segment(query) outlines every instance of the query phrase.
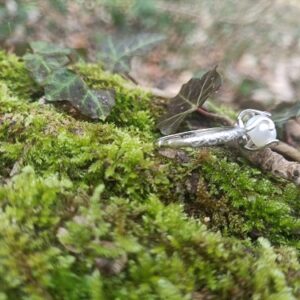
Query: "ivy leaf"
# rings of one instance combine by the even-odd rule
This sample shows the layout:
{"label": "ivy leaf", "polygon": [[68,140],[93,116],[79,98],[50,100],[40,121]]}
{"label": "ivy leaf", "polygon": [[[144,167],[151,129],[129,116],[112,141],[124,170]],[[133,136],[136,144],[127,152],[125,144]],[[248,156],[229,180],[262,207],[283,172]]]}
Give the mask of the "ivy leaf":
{"label": "ivy leaf", "polygon": [[287,104],[285,103],[276,107],[272,112],[272,118],[278,127],[282,127],[289,119],[299,117],[300,115],[300,102],[298,102],[291,104]]}
{"label": "ivy leaf", "polygon": [[114,94],[111,90],[100,90],[98,91],[89,89],[83,80],[73,72],[66,69],[60,69],[49,76],[45,84],[45,98],[49,101],[68,101],[83,114],[93,119],[98,119],[105,120],[115,103]]}
{"label": "ivy leaf", "polygon": [[45,42],[34,42],[30,44],[33,52],[32,54],[27,54],[23,57],[27,68],[30,72],[35,81],[43,87],[45,91],[45,98],[49,101],[68,101],[83,114],[93,119],[98,119],[105,120],[115,103],[114,93],[109,90],[91,90],[81,78],[73,72],[67,69],[66,66],[70,61],[71,49],[64,48]]}
{"label": "ivy leaf", "polygon": [[61,47],[54,44],[43,41],[34,41],[36,42],[31,42],[30,45],[31,48],[34,53],[37,54],[49,56],[67,56],[71,54],[72,52],[72,50],[68,48]]}
{"label": "ivy leaf", "polygon": [[124,37],[116,39],[109,37],[102,43],[101,51],[98,55],[98,57],[105,65],[106,69],[110,70],[110,71],[122,73],[130,71],[130,64],[131,60],[134,56],[141,55],[147,51],[151,50],[155,46],[157,45],[165,39],[165,36],[158,34],[141,33],[143,34],[138,34],[132,37]]}
{"label": "ivy leaf", "polygon": [[197,78],[192,78],[185,84],[181,88],[179,94],[170,100],[167,108],[168,112],[162,119],[159,123],[158,126],[162,134],[166,135],[175,133],[181,124],[189,114],[195,111],[204,104],[204,103],[209,97],[211,95],[219,89],[222,83],[221,75],[217,72],[216,67],[209,71],[202,76],[201,79]]}
{"label": "ivy leaf", "polygon": [[69,63],[69,61],[68,57],[60,56],[57,57],[53,56],[48,57],[37,54],[27,54],[23,56],[23,60],[25,61],[25,65],[27,69],[31,74],[32,77],[38,84],[43,85],[43,84],[47,78],[52,72],[65,66]]}
{"label": "ivy leaf", "polygon": [[71,50],[66,48],[59,47],[46,42],[32,42],[30,45],[34,54],[29,53],[23,56],[23,59],[25,63],[26,68],[28,69],[31,74],[33,78],[38,84],[43,85],[48,76],[56,70],[64,67],[70,62],[69,55],[71,54]]}

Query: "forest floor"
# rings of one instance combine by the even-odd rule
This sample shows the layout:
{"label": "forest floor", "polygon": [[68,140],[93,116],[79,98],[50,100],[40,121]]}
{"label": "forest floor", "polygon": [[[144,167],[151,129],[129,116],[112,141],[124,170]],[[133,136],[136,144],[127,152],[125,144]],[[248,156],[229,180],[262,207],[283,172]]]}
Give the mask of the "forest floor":
{"label": "forest floor", "polygon": [[[0,53],[0,299],[69,299],[73,300],[90,299],[202,300],[207,299],[300,299],[300,293],[300,190],[294,183],[279,178],[254,166],[237,152],[226,147],[183,150],[157,149],[156,141],[161,135],[157,129],[157,122],[165,108],[165,102],[148,92],[148,87],[157,88],[173,96],[187,80],[218,64],[224,79],[223,87],[213,100],[230,118],[238,110],[246,107],[268,109],[280,103],[294,103],[299,91],[299,57],[296,26],[300,9],[296,1],[250,1],[218,1],[210,8],[206,2],[185,1],[166,5],[167,1],[104,1],[92,2],[73,1],[66,7],[53,8],[52,3],[61,5],[66,1],[44,1],[31,9],[26,22],[18,23],[2,43],[4,51]],[[115,105],[105,122],[82,117],[61,103],[50,103],[44,100],[44,91],[31,77],[21,57],[28,49],[28,41],[44,40],[77,49],[84,59],[73,64],[72,69],[92,89],[114,89]],[[167,39],[146,54],[134,57],[127,78],[104,70],[99,58],[105,38],[119,36],[121,32],[128,41],[136,32],[165,34]],[[295,147],[299,141],[296,136],[291,142]],[[239,9],[237,13],[230,9],[229,4]],[[18,4],[28,2],[12,1]]]}
{"label": "forest floor", "polygon": [[128,82],[120,77],[103,71],[99,65],[78,64],[75,69],[92,88],[113,88],[116,93],[116,105],[105,123],[75,118],[59,104],[55,105],[38,100],[42,92],[29,76],[23,62],[15,56],[0,53],[0,126],[1,148],[0,224],[1,230],[0,251],[1,299],[196,299],[296,299],[300,297],[299,248],[300,220],[299,189],[292,183],[272,177],[255,168],[242,158],[225,148],[205,149],[198,151],[157,151],[154,140],[159,136],[155,123],[159,114],[152,95],[139,88],[128,88]]}

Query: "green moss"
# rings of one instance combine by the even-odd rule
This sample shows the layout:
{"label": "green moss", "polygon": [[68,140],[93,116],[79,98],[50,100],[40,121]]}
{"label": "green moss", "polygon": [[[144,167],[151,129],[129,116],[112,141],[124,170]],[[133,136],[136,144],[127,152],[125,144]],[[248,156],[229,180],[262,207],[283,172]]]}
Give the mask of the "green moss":
{"label": "green moss", "polygon": [[[164,158],[157,152],[153,143],[157,135],[150,108],[151,96],[138,89],[129,88],[123,78],[103,72],[97,65],[82,65],[76,67],[92,88],[115,88],[117,104],[113,113],[105,124],[75,119],[54,105],[27,101],[31,93],[22,82],[14,83],[20,88],[17,93],[9,79],[0,78],[0,173],[1,177],[0,192],[0,298],[7,299],[214,299],[295,299],[300,297],[299,252],[299,192],[293,185],[269,178],[243,161],[235,160],[227,151],[191,151],[176,160]],[[14,58],[17,66],[21,63]]]}
{"label": "green moss", "polygon": [[[249,249],[236,240],[223,237],[219,234],[211,233],[199,222],[188,218],[179,204],[164,206],[156,196],[146,197],[142,200],[115,197],[101,185],[95,188],[91,197],[83,191],[76,190],[69,180],[58,180],[57,175],[43,178],[36,175],[32,168],[27,167],[10,182],[0,189],[0,199],[2,199],[1,228],[1,276],[3,291],[9,297],[31,297],[31,299],[44,299],[48,297],[75,299],[89,298],[92,293],[90,282],[96,276],[100,292],[106,295],[107,299],[182,299],[189,299],[192,292],[206,293],[227,299],[238,296],[244,299],[250,293],[262,299],[283,296],[293,300],[293,294],[298,296],[297,279],[292,274],[300,268],[295,254],[292,250],[279,249],[274,251],[266,240],[261,239],[258,246]],[[101,258],[113,267],[120,257],[126,257],[121,268],[122,272],[108,275],[106,269],[96,262]],[[97,266],[102,272],[102,277],[96,270]]]}
{"label": "green moss", "polygon": [[0,51],[0,81],[5,81],[5,82],[13,94],[27,100],[32,95],[38,92],[39,88],[35,85],[34,81],[30,78],[29,74],[26,70],[23,63],[20,58],[19,58],[14,55],[7,55],[2,51]]}
{"label": "green moss", "polygon": [[108,122],[112,122],[121,127],[127,126],[132,126],[139,129],[144,132],[152,131],[154,127],[154,122],[151,116],[151,111],[149,110],[151,98],[149,94],[143,91],[142,89],[130,87],[129,83],[117,74],[113,75],[103,71],[100,65],[93,65],[89,64],[87,65],[77,65],[75,69],[77,71],[82,75],[84,79],[89,85],[91,87],[95,89],[113,89],[116,94],[116,105],[108,119]]}
{"label": "green moss", "polygon": [[299,206],[298,202],[300,194],[293,184],[284,184],[281,186],[280,182],[273,182],[264,175],[259,170],[245,166],[245,162],[236,162],[230,161],[226,158],[222,158],[218,155],[206,160],[202,166],[203,177],[208,191],[208,200],[201,204],[201,194],[199,198],[200,206],[207,213],[211,220],[211,226],[224,232],[229,235],[234,235],[240,238],[244,238],[248,237],[255,239],[261,236],[267,237],[275,244],[285,245],[284,244],[293,246],[300,250],[300,244],[299,242],[300,232]]}
{"label": "green moss", "polygon": [[205,149],[197,151],[191,151],[188,162],[164,159],[163,165],[169,183],[166,191],[164,186],[160,191],[162,200],[167,203],[179,200],[185,207],[186,212],[191,216],[198,218],[214,231],[221,231],[224,236],[232,236],[244,240],[249,238],[254,241],[261,237],[267,238],[275,245],[288,245],[300,250],[299,236],[300,232],[299,205],[300,191],[294,184],[269,177],[240,158],[235,158],[228,150]]}

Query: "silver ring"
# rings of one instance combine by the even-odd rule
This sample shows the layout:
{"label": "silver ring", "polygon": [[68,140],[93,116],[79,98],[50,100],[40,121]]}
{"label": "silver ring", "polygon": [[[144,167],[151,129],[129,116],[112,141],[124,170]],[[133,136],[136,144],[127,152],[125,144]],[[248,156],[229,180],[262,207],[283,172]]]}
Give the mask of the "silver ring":
{"label": "silver ring", "polygon": [[200,147],[221,145],[236,140],[242,144],[245,149],[253,151],[258,150],[279,142],[276,138],[277,134],[275,125],[271,118],[270,119],[271,114],[267,112],[250,109],[242,111],[238,116],[236,125],[229,127],[220,127],[196,130],[170,135],[158,139],[157,144],[160,147],[170,147],[174,148],[187,147],[192,147],[196,148]]}

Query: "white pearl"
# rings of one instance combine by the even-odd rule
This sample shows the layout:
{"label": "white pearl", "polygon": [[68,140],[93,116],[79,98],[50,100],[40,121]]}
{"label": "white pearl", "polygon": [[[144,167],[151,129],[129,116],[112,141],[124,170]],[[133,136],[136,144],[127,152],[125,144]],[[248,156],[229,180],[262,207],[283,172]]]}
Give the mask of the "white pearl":
{"label": "white pearl", "polygon": [[[256,146],[260,148],[265,146],[269,143],[275,140],[277,135],[275,126],[274,122],[270,119],[264,116],[258,115],[256,115],[249,119],[246,124],[246,130],[248,135],[252,141],[255,145]],[[252,129],[248,131],[247,128],[251,127],[254,123],[258,124]]]}

